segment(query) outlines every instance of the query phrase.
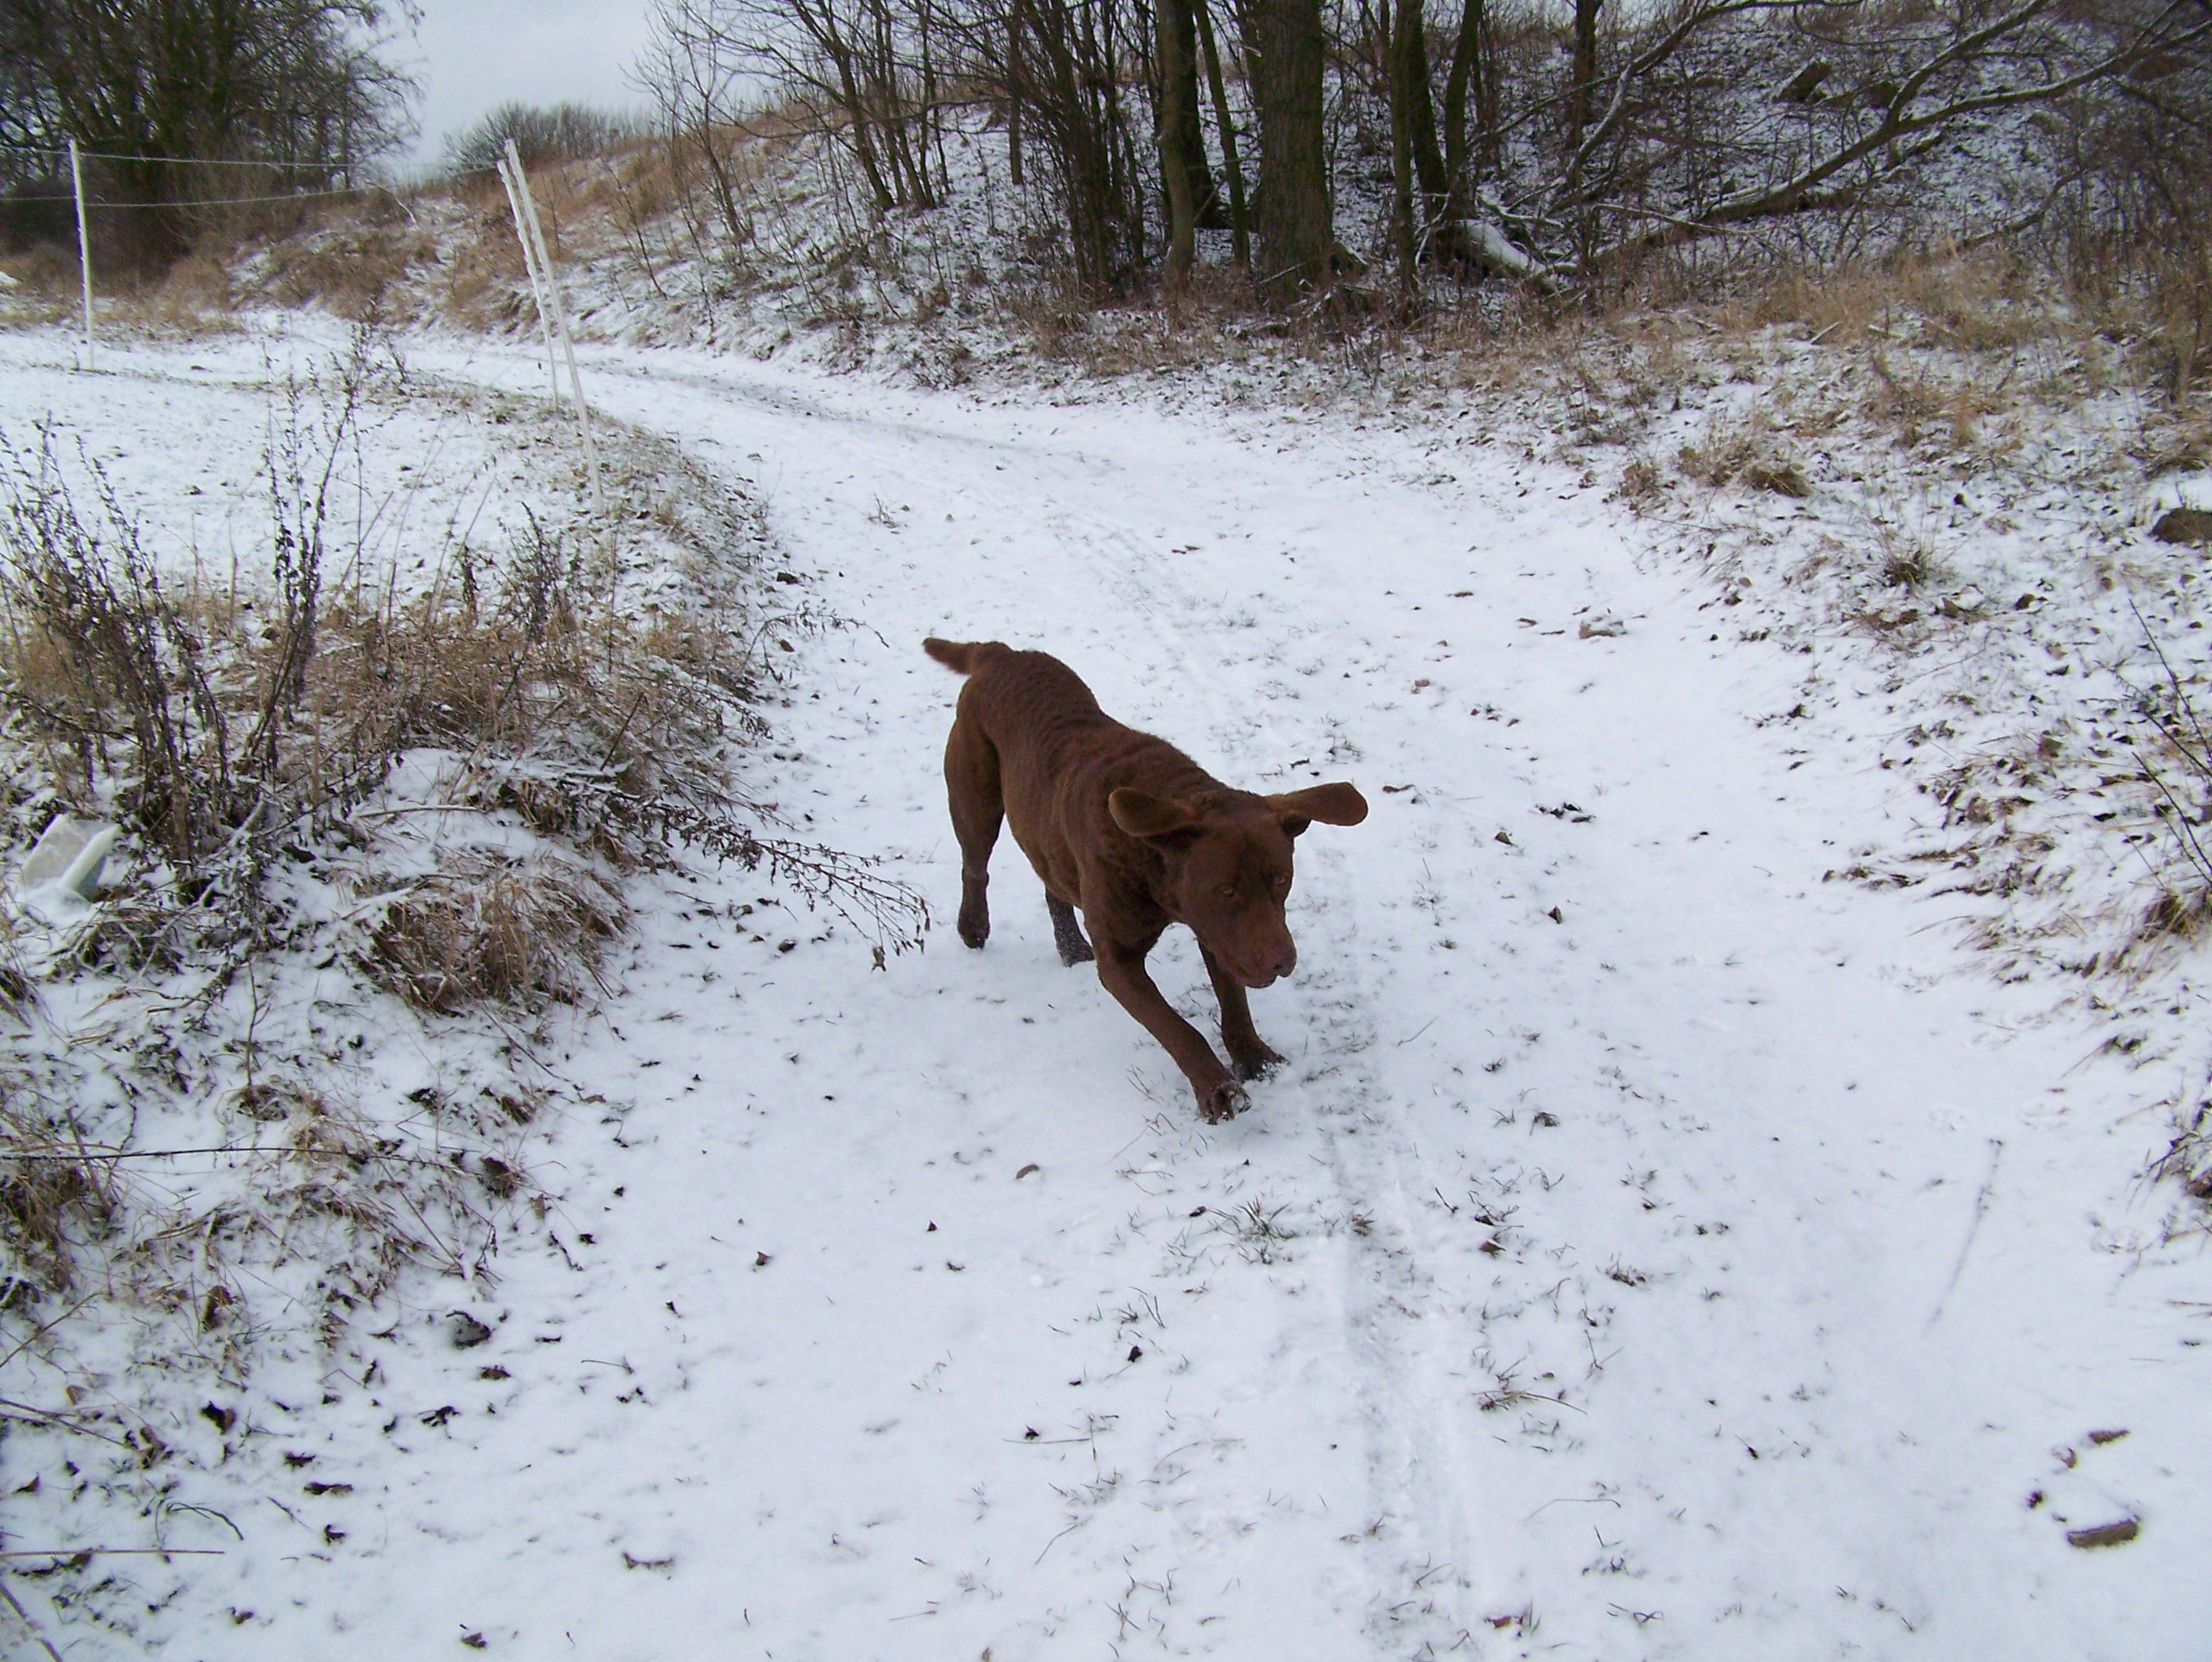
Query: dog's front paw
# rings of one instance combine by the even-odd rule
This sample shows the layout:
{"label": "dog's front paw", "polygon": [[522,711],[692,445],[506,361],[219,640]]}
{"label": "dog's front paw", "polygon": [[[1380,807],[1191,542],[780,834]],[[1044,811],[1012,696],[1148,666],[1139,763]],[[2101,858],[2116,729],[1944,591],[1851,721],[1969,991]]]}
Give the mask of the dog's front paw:
{"label": "dog's front paw", "polygon": [[1249,1098],[1241,1085],[1232,1080],[1226,1080],[1199,1094],[1199,1106],[1202,1119],[1208,1124],[1223,1124],[1249,1107]]}
{"label": "dog's front paw", "polygon": [[1233,1050],[1231,1059],[1238,1077],[1248,1082],[1262,1078],[1285,1064],[1285,1058],[1261,1041],[1255,1040],[1252,1046]]}

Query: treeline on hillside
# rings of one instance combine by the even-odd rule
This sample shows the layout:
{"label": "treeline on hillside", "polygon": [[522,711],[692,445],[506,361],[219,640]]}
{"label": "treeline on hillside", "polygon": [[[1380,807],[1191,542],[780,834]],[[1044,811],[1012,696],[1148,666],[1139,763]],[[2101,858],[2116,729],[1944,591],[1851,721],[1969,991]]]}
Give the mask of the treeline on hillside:
{"label": "treeline on hillside", "polygon": [[445,171],[456,177],[491,173],[510,140],[526,165],[586,156],[615,149],[635,135],[632,124],[622,117],[570,100],[544,106],[510,100],[494,108],[466,129],[447,136],[441,149]]}
{"label": "treeline on hillside", "polygon": [[1223,254],[1277,297],[1330,283],[1363,263],[1338,240],[1344,194],[1380,202],[1365,241],[1410,288],[1425,265],[1565,284],[1622,272],[1659,251],[1778,228],[1826,257],[1894,230],[1934,203],[1967,235],[2065,218],[2078,235],[2203,246],[2212,216],[2212,0],[659,0],[656,45],[640,73],[672,139],[693,143],[737,229],[725,135],[769,82],[848,154],[857,185],[877,212],[932,207],[951,188],[944,135],[954,113],[982,109],[1003,127],[1013,182],[1041,187],[1053,203],[1074,283],[1095,295],[1122,291],[1157,265],[1171,290],[1189,279],[1203,228],[1227,232]]}
{"label": "treeline on hillside", "polygon": [[108,251],[143,266],[160,266],[185,251],[210,220],[199,203],[347,185],[361,164],[389,152],[404,135],[411,82],[381,56],[392,8],[381,0],[0,0],[0,187],[7,191],[0,235],[7,243],[72,240],[65,146],[73,139],[90,155],[88,183],[105,201],[129,205],[100,224]]}

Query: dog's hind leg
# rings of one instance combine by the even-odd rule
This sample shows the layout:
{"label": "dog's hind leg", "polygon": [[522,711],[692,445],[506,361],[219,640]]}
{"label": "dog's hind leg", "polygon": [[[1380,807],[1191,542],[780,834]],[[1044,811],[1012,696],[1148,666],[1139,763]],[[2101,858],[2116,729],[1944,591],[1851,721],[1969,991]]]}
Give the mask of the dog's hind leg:
{"label": "dog's hind leg", "polygon": [[1063,965],[1070,967],[1094,961],[1094,953],[1078,921],[1073,906],[1048,893],[1047,902],[1053,925],[1056,946]]}
{"label": "dog's hind leg", "polygon": [[991,930],[988,900],[988,864],[1004,819],[999,760],[994,745],[963,711],[956,719],[946,748],[945,767],[951,815],[962,855],[963,892],[957,933],[971,949],[983,948]]}

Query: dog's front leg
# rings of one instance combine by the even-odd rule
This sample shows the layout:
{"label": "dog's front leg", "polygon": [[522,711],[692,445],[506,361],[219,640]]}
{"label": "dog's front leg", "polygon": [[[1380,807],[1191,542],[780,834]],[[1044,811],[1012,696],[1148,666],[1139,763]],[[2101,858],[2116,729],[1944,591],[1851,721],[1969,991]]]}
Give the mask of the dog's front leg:
{"label": "dog's front leg", "polygon": [[1191,1083],[1202,1118],[1212,1124],[1227,1119],[1249,1106],[1249,1099],[1202,1035],[1172,1009],[1152,982],[1145,967],[1146,952],[1102,941],[1094,941],[1101,983],[1167,1050]]}
{"label": "dog's front leg", "polygon": [[1259,1037],[1251,1016],[1245,987],[1228,974],[1215,955],[1201,943],[1201,955],[1214,988],[1220,1010],[1223,1038],[1231,1062],[1239,1077],[1247,1081],[1259,1078],[1285,1059]]}

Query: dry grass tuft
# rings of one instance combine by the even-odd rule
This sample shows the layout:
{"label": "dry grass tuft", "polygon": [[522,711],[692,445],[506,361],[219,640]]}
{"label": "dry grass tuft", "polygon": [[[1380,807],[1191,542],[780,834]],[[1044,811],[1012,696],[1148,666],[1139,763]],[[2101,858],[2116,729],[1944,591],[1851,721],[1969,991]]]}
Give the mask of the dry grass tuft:
{"label": "dry grass tuft", "polygon": [[388,904],[372,936],[375,950],[366,966],[374,980],[427,1011],[449,1015],[481,1000],[574,1002],[586,994],[585,977],[595,983],[599,950],[626,927],[628,909],[607,879],[574,862],[543,858],[526,867],[514,867],[479,857],[454,862]]}
{"label": "dry grass tuft", "polygon": [[352,220],[275,240],[267,246],[254,287],[255,295],[289,307],[317,304],[342,318],[356,321],[390,314],[392,293],[415,269],[433,260],[436,249],[429,236],[403,221],[396,224]]}
{"label": "dry grass tuft", "polygon": [[1717,489],[1738,482],[1746,488],[1801,499],[1811,496],[1812,486],[1800,464],[1771,427],[1762,409],[1756,407],[1742,416],[1716,416],[1697,443],[1682,446],[1677,460],[1686,476]]}
{"label": "dry grass tuft", "polygon": [[2199,889],[2189,893],[2179,893],[2168,889],[2162,890],[2145,911],[2138,935],[2147,940],[2175,939],[2190,943],[2201,937],[2212,922],[2212,890]]}
{"label": "dry grass tuft", "polygon": [[1887,527],[1881,527],[1880,539],[1882,553],[1878,579],[1884,586],[1912,591],[1921,589],[1942,574],[1942,567],[1933,550],[1918,539],[1897,534]]}
{"label": "dry grass tuft", "polygon": [[2177,1113],[2175,1128],[2167,1151],[2150,1167],[2149,1174],[2154,1180],[2177,1180],[2192,1199],[2212,1206],[2212,1100],[2205,1100]]}
{"label": "dry grass tuft", "polygon": [[1617,495],[1634,511],[1644,512],[1661,498],[1665,489],[1664,476],[1659,465],[1647,457],[1637,456],[1623,468],[1617,488]]}
{"label": "dry grass tuft", "polygon": [[0,1110],[0,1241],[8,1267],[0,1275],[0,1310],[38,1303],[41,1294],[65,1294],[73,1285],[72,1253],[83,1240],[104,1233],[118,1210],[118,1198],[108,1175],[76,1141],[68,1125],[24,1112],[21,1096]]}

